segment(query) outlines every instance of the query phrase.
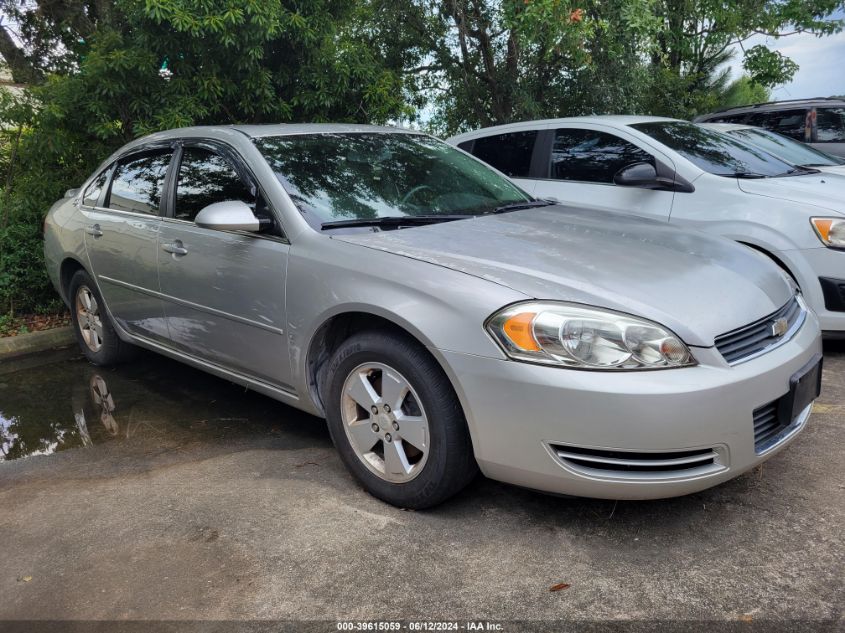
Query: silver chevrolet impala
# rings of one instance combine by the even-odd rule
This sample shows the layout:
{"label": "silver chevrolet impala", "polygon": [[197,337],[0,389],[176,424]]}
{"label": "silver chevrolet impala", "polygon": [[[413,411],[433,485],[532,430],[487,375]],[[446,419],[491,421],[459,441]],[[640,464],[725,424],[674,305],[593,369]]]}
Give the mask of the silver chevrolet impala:
{"label": "silver chevrolet impala", "polygon": [[533,198],[471,156],[423,134],[389,128],[335,125],[277,125],[191,128],[158,133],[130,143],[105,161],[90,179],[52,207],[45,222],[45,254],[50,278],[71,309],[81,349],[93,364],[112,364],[127,359],[135,346],[154,350],[327,419],[332,439],[350,472],[375,496],[402,507],[421,508],[435,505],[462,489],[478,471],[495,479],[549,492],[613,499],[661,498],[695,492],[735,477],[782,450],[805,426],[820,388],[821,352],[818,322],[789,278],[764,257],[731,242],[649,220],[561,206]]}

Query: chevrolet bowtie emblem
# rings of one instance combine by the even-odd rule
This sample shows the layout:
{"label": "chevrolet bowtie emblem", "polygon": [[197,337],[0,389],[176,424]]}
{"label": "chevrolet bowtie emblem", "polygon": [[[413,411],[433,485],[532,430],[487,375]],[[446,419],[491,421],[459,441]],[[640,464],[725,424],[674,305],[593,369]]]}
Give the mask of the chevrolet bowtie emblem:
{"label": "chevrolet bowtie emblem", "polygon": [[784,318],[779,318],[770,323],[770,327],[771,335],[775,337],[779,337],[783,336],[786,332],[788,328],[788,321]]}

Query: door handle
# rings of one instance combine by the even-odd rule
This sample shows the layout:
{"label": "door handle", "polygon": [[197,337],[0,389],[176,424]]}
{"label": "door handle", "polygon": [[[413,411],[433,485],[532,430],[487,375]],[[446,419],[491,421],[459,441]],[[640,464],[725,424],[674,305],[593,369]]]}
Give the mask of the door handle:
{"label": "door handle", "polygon": [[174,257],[184,256],[188,254],[188,250],[183,247],[183,243],[179,240],[175,240],[173,243],[167,244],[162,244],[161,247],[163,251],[170,253],[174,255]]}
{"label": "door handle", "polygon": [[85,231],[87,234],[92,236],[96,238],[103,236],[104,233],[101,229],[99,224],[95,224],[86,228]]}

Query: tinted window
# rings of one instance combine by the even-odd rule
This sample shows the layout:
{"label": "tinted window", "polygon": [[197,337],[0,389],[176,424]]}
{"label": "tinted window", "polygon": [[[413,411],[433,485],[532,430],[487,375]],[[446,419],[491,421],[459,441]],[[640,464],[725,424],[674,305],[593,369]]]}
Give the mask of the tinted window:
{"label": "tinted window", "polygon": [[183,150],[178,176],[174,217],[181,220],[193,221],[199,211],[212,203],[230,200],[240,200],[252,206],[255,201],[255,196],[239,176],[230,162],[215,152],[202,148],[188,147]]}
{"label": "tinted window", "polygon": [[691,123],[679,122],[655,122],[635,124],[632,127],[646,134],[677,152],[703,170],[719,176],[738,177],[767,177],[787,174],[794,170],[793,166],[758,148],[733,137]]}
{"label": "tinted window", "polygon": [[748,115],[745,113],[741,114],[729,115],[724,115],[716,117],[708,117],[705,122],[722,123],[743,123]]}
{"label": "tinted window", "polygon": [[260,138],[254,141],[286,190],[304,214],[318,222],[334,220],[439,214],[482,214],[505,204],[528,201],[529,197],[512,183],[484,165],[447,144],[427,136],[402,133],[335,133],[315,135],[292,135]]}
{"label": "tinted window", "polygon": [[845,142],[845,108],[817,108],[817,142]]}
{"label": "tinted window", "polygon": [[157,214],[160,208],[161,198],[163,192],[165,176],[170,159],[171,152],[164,153],[148,154],[140,158],[132,158],[118,163],[111,185],[108,204],[109,208],[140,213]]}
{"label": "tinted window", "polygon": [[622,168],[633,163],[644,162],[655,164],[654,158],[650,154],[629,142],[611,134],[583,129],[558,129],[552,151],[551,174],[552,179],[605,183],[613,183],[613,176]]}
{"label": "tinted window", "polygon": [[101,194],[107,182],[109,170],[107,169],[94,179],[85,191],[82,204],[93,207],[98,205]]}
{"label": "tinted window", "polygon": [[475,139],[472,154],[510,177],[529,177],[532,155],[538,131],[523,131]]}
{"label": "tinted window", "polygon": [[805,109],[794,109],[792,110],[786,110],[767,112],[759,112],[751,114],[748,119],[747,123],[754,126],[763,127],[797,140],[804,141],[805,127],[805,123],[807,112]]}

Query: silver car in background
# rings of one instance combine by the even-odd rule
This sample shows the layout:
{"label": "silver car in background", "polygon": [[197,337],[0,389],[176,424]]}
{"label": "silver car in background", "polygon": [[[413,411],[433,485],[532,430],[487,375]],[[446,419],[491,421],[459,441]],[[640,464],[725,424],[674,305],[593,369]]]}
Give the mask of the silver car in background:
{"label": "silver car in background", "polygon": [[280,125],[191,128],[158,133],[130,143],[105,161],[82,187],[54,205],[45,223],[45,254],[51,280],[71,308],[81,350],[96,365],[125,361],[135,346],[154,350],[327,419],[332,438],[347,468],[374,496],[403,507],[422,508],[437,504],[462,489],[480,469],[488,477],[545,491],[604,498],[643,499],[687,494],[723,482],[757,465],[788,444],[805,425],[821,384],[820,326],[790,279],[766,258],[732,242],[645,219],[565,207],[534,199],[478,160],[427,135],[390,128],[332,125]]}

